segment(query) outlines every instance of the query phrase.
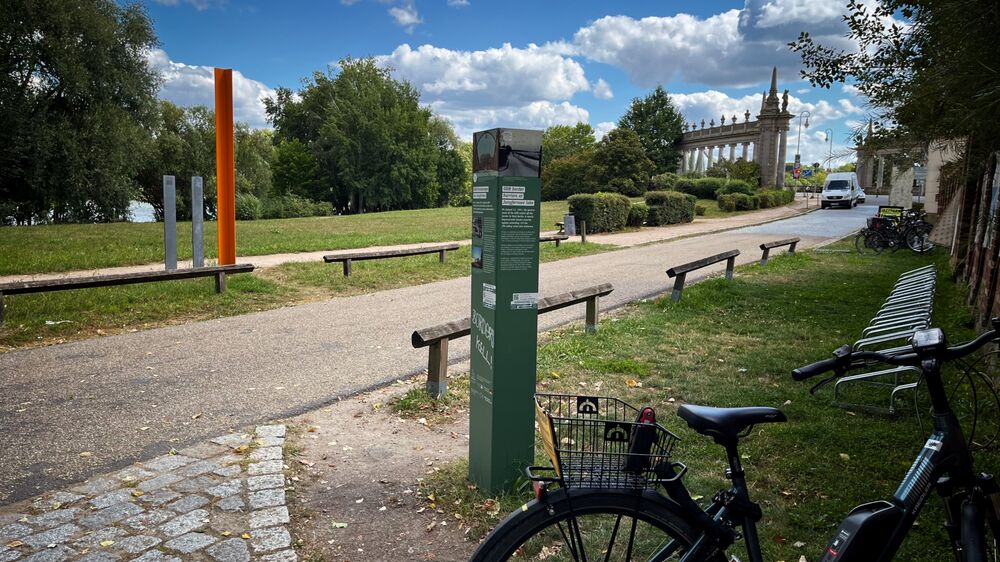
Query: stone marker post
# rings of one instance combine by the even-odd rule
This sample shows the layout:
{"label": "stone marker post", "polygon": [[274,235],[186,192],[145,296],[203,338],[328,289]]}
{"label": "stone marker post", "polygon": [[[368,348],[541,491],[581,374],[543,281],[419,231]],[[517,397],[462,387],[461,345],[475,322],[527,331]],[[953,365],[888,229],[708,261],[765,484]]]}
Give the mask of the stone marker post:
{"label": "stone marker post", "polygon": [[176,197],[175,176],[165,175],[163,178],[163,198],[165,265],[165,270],[173,270],[177,269],[177,245],[176,222]]}
{"label": "stone marker post", "polygon": [[203,235],[204,209],[203,196],[203,178],[199,176],[195,176],[191,178],[191,201],[192,223],[192,267],[204,267]]}
{"label": "stone marker post", "polygon": [[534,394],[536,377],[539,225],[540,219],[540,181],[541,131],[500,128],[474,133],[473,146],[472,272],[470,427],[470,478],[488,494],[509,487],[533,459],[534,427]]}

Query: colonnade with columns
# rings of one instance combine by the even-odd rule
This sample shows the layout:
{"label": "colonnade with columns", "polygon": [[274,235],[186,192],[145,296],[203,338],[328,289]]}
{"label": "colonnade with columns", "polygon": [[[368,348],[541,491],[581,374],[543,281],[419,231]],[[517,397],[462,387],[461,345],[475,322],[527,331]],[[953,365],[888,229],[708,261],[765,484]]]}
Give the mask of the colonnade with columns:
{"label": "colonnade with columns", "polygon": [[751,146],[754,146],[752,158],[756,160],[756,147],[755,143],[749,141],[737,143],[726,143],[681,149],[680,173],[695,172],[703,173],[716,163],[725,160],[733,162],[740,158],[746,161],[751,161]]}

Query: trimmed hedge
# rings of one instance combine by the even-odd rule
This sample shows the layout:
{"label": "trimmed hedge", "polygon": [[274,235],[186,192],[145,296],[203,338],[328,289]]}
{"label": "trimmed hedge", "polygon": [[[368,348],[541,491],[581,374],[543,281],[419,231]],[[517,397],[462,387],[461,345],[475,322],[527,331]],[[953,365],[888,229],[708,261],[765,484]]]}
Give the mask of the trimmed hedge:
{"label": "trimmed hedge", "polygon": [[720,210],[724,212],[733,212],[736,210],[735,195],[731,194],[720,194],[717,198],[717,203]]}
{"label": "trimmed hedge", "polygon": [[695,208],[695,212],[696,216],[704,216],[707,210],[706,206],[700,205],[696,205]]}
{"label": "trimmed hedge", "polygon": [[725,185],[725,180],[718,178],[707,178],[696,178],[698,179],[682,178],[678,179],[674,185],[674,189],[683,193],[693,195],[699,199],[715,199],[718,191]]}
{"label": "trimmed hedge", "polygon": [[630,208],[626,225],[632,227],[642,227],[648,216],[649,209],[646,203],[633,203]]}
{"label": "trimmed hedge", "polygon": [[567,200],[569,204],[569,212],[575,216],[578,226],[581,220],[586,222],[587,233],[612,232],[619,231],[625,228],[630,212],[631,202],[626,196],[616,193],[607,193],[601,192],[594,194],[578,194],[570,196]]}
{"label": "trimmed hedge", "polygon": [[649,208],[646,223],[650,226],[655,226],[690,222],[694,220],[696,202],[697,198],[693,195],[680,193],[675,191],[648,191],[645,197],[646,203]]}
{"label": "trimmed hedge", "polygon": [[790,203],[794,200],[794,192],[790,190],[761,190],[757,195],[760,200],[760,208],[767,208],[776,207]]}
{"label": "trimmed hedge", "polygon": [[668,172],[653,176],[650,181],[650,190],[667,190],[676,189],[676,184],[680,179],[677,174]]}
{"label": "trimmed hedge", "polygon": [[739,193],[747,195],[754,195],[754,190],[748,183],[741,180],[732,180],[723,183],[725,184],[719,189],[717,193],[722,194],[728,194]]}

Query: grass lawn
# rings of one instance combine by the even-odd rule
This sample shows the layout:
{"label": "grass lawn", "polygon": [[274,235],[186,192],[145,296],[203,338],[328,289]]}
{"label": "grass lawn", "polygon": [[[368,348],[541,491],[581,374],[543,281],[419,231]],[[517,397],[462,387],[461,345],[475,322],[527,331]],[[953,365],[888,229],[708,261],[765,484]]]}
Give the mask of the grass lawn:
{"label": "grass lawn", "polygon": [[[426,242],[441,242],[468,238],[470,234],[470,207],[458,207],[310,218],[240,221],[236,225],[237,256],[247,256]],[[0,276],[99,268],[160,262],[163,258],[163,223],[114,223],[110,224],[68,224],[21,227],[0,227]],[[541,231],[555,230],[554,222],[561,221],[568,208],[565,200],[541,203]],[[191,259],[191,224],[185,221],[177,226],[179,259]],[[214,258],[217,254],[216,222],[205,222],[205,257]]]}
{"label": "grass lawn", "polygon": [[[232,275],[227,278],[227,291],[221,295],[214,293],[214,279],[208,278],[9,296],[5,297],[5,322],[0,325],[0,352],[26,346],[58,342],[246,313],[326,299],[425,283],[470,275],[471,249],[465,246],[448,254],[444,264],[439,263],[437,254],[354,262],[351,277],[343,277],[341,265],[320,262],[290,263],[249,274]],[[540,247],[540,260],[546,262],[606,251],[614,247],[598,244],[562,244],[557,249],[553,243],[542,243]]]}
{"label": "grass lawn", "polygon": [[[954,343],[971,337],[969,312],[963,302],[965,291],[949,280],[946,257],[939,251],[930,257],[901,252],[868,258],[851,253],[804,253],[776,258],[764,268],[755,265],[740,268],[734,281],[715,279],[686,288],[682,302],[663,300],[638,304],[603,322],[596,337],[574,327],[549,334],[539,348],[537,377],[539,391],[617,396],[636,406],[654,405],[660,422],[682,437],[673,454],[692,468],[685,480],[692,494],[709,498],[724,485],[724,452],[708,438],[696,434],[675,416],[676,405],[685,402],[718,406],[764,405],[782,408],[790,422],[756,427],[741,449],[754,499],[763,506],[765,517],[759,528],[766,560],[815,560],[847,512],[858,503],[891,497],[917,452],[929,427],[926,396],[922,397],[919,419],[911,402],[896,419],[831,406],[832,385],[810,396],[810,384],[793,382],[790,369],[826,357],[836,346],[856,341],[900,273],[936,260],[940,271],[934,319]],[[433,494],[438,505],[455,512],[479,534],[532,496],[526,491],[492,500],[466,486],[466,464],[460,461],[425,479],[423,494]],[[949,559],[940,499],[931,499],[903,547],[898,560],[929,562]],[[467,408],[466,397],[455,393],[439,405],[407,397],[400,410],[437,410],[440,416]],[[987,400],[976,441],[985,442],[997,428],[996,406]],[[998,473],[1000,458],[995,449],[977,454],[977,470]],[[849,242],[833,247],[850,248]],[[548,464],[541,456],[535,462]]]}

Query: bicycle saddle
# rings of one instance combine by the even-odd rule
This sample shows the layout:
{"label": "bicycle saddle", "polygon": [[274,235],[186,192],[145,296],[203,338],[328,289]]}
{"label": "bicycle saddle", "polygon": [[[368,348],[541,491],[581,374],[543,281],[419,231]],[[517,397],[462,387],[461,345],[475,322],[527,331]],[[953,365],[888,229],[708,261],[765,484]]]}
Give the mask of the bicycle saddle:
{"label": "bicycle saddle", "polygon": [[740,434],[751,426],[763,423],[774,423],[787,421],[786,416],[781,411],[774,408],[764,407],[719,408],[684,404],[678,408],[678,415],[687,422],[688,426],[699,433],[712,437],[718,443],[735,442]]}

